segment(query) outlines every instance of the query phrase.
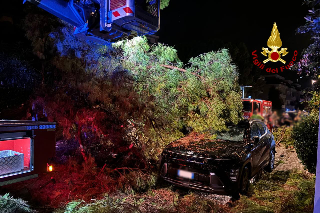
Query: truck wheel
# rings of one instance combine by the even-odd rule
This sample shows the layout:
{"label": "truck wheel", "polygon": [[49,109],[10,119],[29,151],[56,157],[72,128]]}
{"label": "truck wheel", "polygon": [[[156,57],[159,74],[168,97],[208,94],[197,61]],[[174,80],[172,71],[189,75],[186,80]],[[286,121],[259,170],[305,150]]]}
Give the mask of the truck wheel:
{"label": "truck wheel", "polygon": [[270,156],[268,165],[267,165],[266,169],[268,172],[272,172],[274,168],[275,153],[275,151],[273,148],[270,152]]}
{"label": "truck wheel", "polygon": [[250,183],[249,181],[250,175],[250,171],[248,167],[246,165],[243,169],[241,177],[240,188],[240,193],[246,195],[248,192],[249,187]]}

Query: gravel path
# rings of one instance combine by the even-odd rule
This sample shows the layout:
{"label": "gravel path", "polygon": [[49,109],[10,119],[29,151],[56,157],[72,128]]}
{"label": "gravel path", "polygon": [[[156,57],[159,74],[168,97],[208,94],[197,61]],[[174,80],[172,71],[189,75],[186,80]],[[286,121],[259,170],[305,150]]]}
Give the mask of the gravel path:
{"label": "gravel path", "polygon": [[284,145],[280,144],[276,146],[275,165],[275,171],[285,171],[293,169],[304,171],[304,167],[300,160],[298,158],[295,149],[286,149]]}

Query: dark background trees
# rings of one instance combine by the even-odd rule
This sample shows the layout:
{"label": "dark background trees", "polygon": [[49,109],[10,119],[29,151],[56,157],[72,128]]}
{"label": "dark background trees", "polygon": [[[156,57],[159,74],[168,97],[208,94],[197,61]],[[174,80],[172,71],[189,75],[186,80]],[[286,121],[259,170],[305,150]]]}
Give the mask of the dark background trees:
{"label": "dark background trees", "polygon": [[284,104],[281,99],[280,96],[280,91],[273,86],[272,86],[269,91],[268,98],[269,101],[272,101],[272,106],[273,110],[280,110],[282,109],[282,105]]}

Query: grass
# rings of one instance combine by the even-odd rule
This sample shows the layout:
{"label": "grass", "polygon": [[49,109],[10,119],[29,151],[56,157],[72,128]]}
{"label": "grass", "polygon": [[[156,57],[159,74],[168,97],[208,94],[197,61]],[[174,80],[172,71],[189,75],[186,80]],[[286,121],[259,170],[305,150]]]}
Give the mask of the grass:
{"label": "grass", "polygon": [[313,212],[313,205],[315,185],[315,176],[302,171],[292,170],[290,171],[276,171],[270,174],[266,174],[257,182],[252,187],[251,196],[248,197],[244,196],[237,202],[233,212],[244,212],[248,213],[267,212],[272,212],[279,213],[286,212],[290,213]]}

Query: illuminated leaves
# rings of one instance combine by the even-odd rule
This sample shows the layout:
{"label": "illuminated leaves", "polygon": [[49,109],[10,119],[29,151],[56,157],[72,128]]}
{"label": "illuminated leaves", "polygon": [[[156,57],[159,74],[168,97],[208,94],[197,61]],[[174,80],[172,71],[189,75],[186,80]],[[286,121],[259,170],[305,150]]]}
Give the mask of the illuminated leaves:
{"label": "illuminated leaves", "polygon": [[319,73],[319,69],[320,45],[320,39],[319,35],[320,31],[320,14],[319,1],[314,0],[310,1],[311,0],[306,0],[303,2],[313,8],[309,12],[309,14],[305,17],[306,21],[305,25],[298,28],[296,32],[303,34],[308,32],[311,36],[312,43],[303,52],[302,58],[300,60],[293,68],[293,69],[298,71],[299,74],[313,77]]}
{"label": "illuminated leaves", "polygon": [[169,4],[170,0],[161,0],[160,3],[160,8],[161,10],[169,6]]}
{"label": "illuminated leaves", "polygon": [[176,50],[170,47],[161,44],[149,46],[144,38],[136,38],[131,41],[123,41],[115,45],[124,51],[123,66],[131,71],[137,80],[134,84],[135,90],[139,95],[139,99],[141,103],[145,103],[145,110],[141,115],[144,123],[150,123],[149,129],[144,129],[144,135],[150,138],[148,144],[147,151],[152,157],[153,150],[157,150],[170,142],[180,136],[183,128],[192,129],[197,132],[203,132],[209,129],[214,129],[218,130],[225,129],[225,122],[238,122],[241,117],[241,111],[242,105],[237,81],[238,75],[235,65],[231,64],[231,57],[226,49],[216,52],[210,52],[191,59],[188,66],[181,70],[182,64],[178,58]]}

